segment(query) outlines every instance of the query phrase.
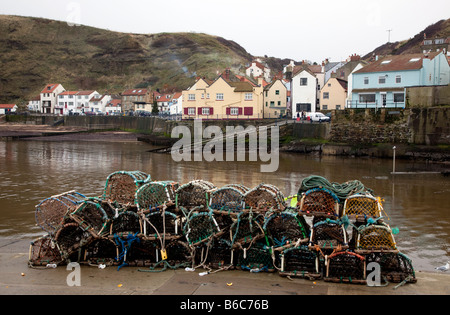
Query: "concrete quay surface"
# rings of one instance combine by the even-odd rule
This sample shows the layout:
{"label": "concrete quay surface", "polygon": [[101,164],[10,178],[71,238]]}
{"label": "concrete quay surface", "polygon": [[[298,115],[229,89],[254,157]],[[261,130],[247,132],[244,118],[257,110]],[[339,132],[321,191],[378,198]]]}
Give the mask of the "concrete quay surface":
{"label": "concrete quay surface", "polygon": [[199,276],[201,269],[191,272],[182,269],[159,272],[144,272],[139,270],[149,270],[148,268],[124,267],[119,270],[113,266],[102,269],[92,266],[81,266],[80,273],[80,286],[68,286],[67,279],[72,270],[67,270],[66,266],[60,266],[56,268],[28,268],[28,254],[30,242],[25,240],[0,239],[0,295],[143,295],[204,296],[224,296],[240,298],[247,296],[257,296],[261,298],[271,296],[314,295],[450,295],[450,272],[416,272],[417,283],[413,284],[408,283],[395,289],[396,284],[390,284],[384,287],[371,287],[363,285],[326,282],[322,280],[313,281],[302,279],[281,277],[276,273],[252,273],[240,270],[222,271],[204,276]]}

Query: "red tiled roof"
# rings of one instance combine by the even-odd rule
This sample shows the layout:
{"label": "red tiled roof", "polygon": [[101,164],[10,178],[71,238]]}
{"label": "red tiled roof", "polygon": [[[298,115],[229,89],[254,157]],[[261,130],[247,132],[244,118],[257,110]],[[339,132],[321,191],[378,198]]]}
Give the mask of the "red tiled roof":
{"label": "red tiled roof", "polygon": [[92,90],[88,90],[86,91],[79,91],[77,95],[89,95],[97,91]]}
{"label": "red tiled roof", "polygon": [[59,94],[60,95],[76,95],[80,92],[78,91],[65,91]]}
{"label": "red tiled roof", "polygon": [[51,93],[61,84],[47,84],[43,90],[42,89],[41,93]]}
{"label": "red tiled roof", "polygon": [[[412,70],[416,70],[421,69],[423,64],[424,54],[407,54],[403,55],[387,56],[382,58],[377,61],[370,64],[355,72],[356,73],[361,73],[384,72],[393,71]],[[440,52],[433,52],[428,54],[428,59],[434,59]]]}
{"label": "red tiled roof", "polygon": [[119,99],[113,99],[105,106],[112,107],[120,107],[121,105],[121,100]]}
{"label": "red tiled roof", "polygon": [[3,109],[12,109],[17,105],[15,104],[0,104],[0,108]]}

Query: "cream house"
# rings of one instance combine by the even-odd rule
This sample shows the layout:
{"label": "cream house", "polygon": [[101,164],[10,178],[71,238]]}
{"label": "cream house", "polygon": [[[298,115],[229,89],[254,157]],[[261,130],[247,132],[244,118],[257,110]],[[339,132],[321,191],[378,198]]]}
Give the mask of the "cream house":
{"label": "cream house", "polygon": [[47,84],[40,94],[40,100],[42,113],[47,114],[63,114],[64,107],[59,105],[57,101],[57,96],[61,93],[65,91],[64,87],[60,84]]}
{"label": "cream house", "polygon": [[182,119],[192,119],[196,118],[207,119],[259,119],[263,117],[263,91],[262,78],[260,78],[257,85],[251,84],[250,82],[234,81],[230,80],[227,75],[221,75],[215,81],[211,83],[204,79],[198,79],[194,85],[189,89],[182,92],[183,98],[183,112]]}
{"label": "cream house", "polygon": [[277,118],[286,114],[287,106],[287,89],[284,83],[279,79],[275,80],[264,88],[264,118]]}
{"label": "cream house", "polygon": [[337,110],[344,109],[345,107],[347,96],[347,85],[348,87],[347,81],[337,78],[330,78],[325,84],[322,88],[320,94],[320,110]]}

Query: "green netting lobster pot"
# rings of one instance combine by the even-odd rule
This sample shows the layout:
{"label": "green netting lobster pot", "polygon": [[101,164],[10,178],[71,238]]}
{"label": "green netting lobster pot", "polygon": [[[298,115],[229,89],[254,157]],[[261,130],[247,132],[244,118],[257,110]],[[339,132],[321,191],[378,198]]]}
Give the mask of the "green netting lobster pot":
{"label": "green netting lobster pot", "polygon": [[300,212],[305,215],[310,216],[314,216],[339,217],[339,204],[340,200],[334,193],[327,189],[321,188],[316,188],[309,190],[302,196],[298,196],[298,198],[301,198],[300,205]]}
{"label": "green netting lobster pot", "polygon": [[143,222],[143,234],[146,236],[153,236],[156,238],[177,236],[182,234],[181,218],[177,217],[174,213],[167,211],[157,211],[145,215]]}
{"label": "green netting lobster pot", "polygon": [[194,213],[188,218],[183,230],[187,240],[190,245],[197,245],[206,241],[210,239],[214,235],[220,231],[219,227],[213,216],[211,212],[202,212],[198,213]]}
{"label": "green netting lobster pot", "polygon": [[193,263],[193,254],[191,249],[188,244],[184,241],[178,240],[172,240],[167,243],[166,248],[167,257],[166,261],[174,268],[187,267],[191,266]]}
{"label": "green netting lobster pot", "polygon": [[265,218],[264,229],[268,247],[269,246],[279,247],[289,243],[298,241],[303,242],[307,242],[310,234],[310,229],[303,216],[299,216],[298,213],[295,213],[288,211],[283,212],[275,212]]}
{"label": "green netting lobster pot", "polygon": [[342,251],[340,252],[336,252],[327,257],[326,262],[326,274],[323,280],[330,282],[340,282],[360,284],[366,284],[366,262],[364,257],[355,253],[346,251]]}
{"label": "green netting lobster pot", "polygon": [[84,247],[84,256],[83,260],[88,263],[96,265],[99,264],[113,265],[115,261],[119,254],[117,245],[113,240],[106,238],[96,238],[91,243]]}
{"label": "green netting lobster pot", "polygon": [[65,215],[73,211],[78,205],[81,202],[87,197],[79,193],[74,191],[70,191],[59,195],[53,196],[42,201],[36,206],[35,215],[36,223],[45,231],[53,235],[63,222]]}
{"label": "green netting lobster pot", "polygon": [[246,208],[250,208],[254,211],[258,211],[265,212],[272,209],[277,210],[284,210],[285,206],[285,198],[282,192],[278,188],[274,186],[269,184],[261,183],[261,184],[247,192],[244,197],[244,200]]}
{"label": "green netting lobster pot", "polygon": [[110,220],[106,212],[103,208],[100,202],[94,199],[90,200],[85,200],[70,214],[70,218],[76,222],[86,231],[90,232],[93,237],[99,237],[109,233],[109,228]]}
{"label": "green netting lobster pot", "polygon": [[281,269],[279,272],[280,276],[285,276],[298,277],[312,279],[317,279],[321,277],[321,274],[319,256],[316,251],[311,251],[306,245],[300,245],[302,246],[292,247],[284,250],[281,254]]}
{"label": "green netting lobster pot", "polygon": [[222,239],[218,238],[213,238],[212,242],[209,247],[207,264],[210,268],[215,269],[221,269],[223,268],[230,269],[234,268],[236,261],[235,252],[232,248],[231,240]]}
{"label": "green netting lobster pot", "polygon": [[102,199],[113,203],[115,202],[121,205],[135,205],[135,198],[137,190],[143,185],[151,181],[151,176],[143,172],[139,171],[121,171],[110,174],[107,178]]}
{"label": "green netting lobster pot", "polygon": [[180,186],[176,191],[176,208],[184,208],[189,210],[193,208],[203,206],[206,212],[207,211],[211,192],[217,188],[211,183],[207,181],[201,180],[194,180],[186,184]]}
{"label": "green netting lobster pot", "polygon": [[210,209],[215,210],[227,211],[238,212],[244,209],[245,205],[244,204],[244,196],[243,191],[239,189],[234,187],[226,186],[212,192],[210,196],[210,200],[209,205]]}
{"label": "green netting lobster pot", "polygon": [[119,234],[126,234],[128,233],[133,234],[138,233],[142,233],[142,223],[140,215],[135,212],[131,211],[123,211],[117,214],[119,215],[113,219],[111,223],[110,230],[110,235]]}
{"label": "green netting lobster pot", "polygon": [[400,283],[404,281],[411,283],[416,283],[417,281],[411,259],[402,253],[400,252],[396,253],[384,252],[374,252],[365,255],[367,265],[369,270],[370,270],[369,264],[373,262],[380,264],[381,274],[381,279],[384,279],[389,282],[396,283]]}
{"label": "green netting lobster pot", "polygon": [[332,250],[338,248],[344,249],[348,248],[348,234],[343,225],[340,221],[332,220],[328,218],[326,220],[315,223],[311,231],[310,241],[309,245],[310,249],[321,249],[319,250],[327,249]]}
{"label": "green netting lobster pot", "polygon": [[387,224],[371,224],[369,225],[358,229],[358,234],[356,244],[355,252],[363,254],[374,252],[389,252],[398,253],[398,251],[392,230],[390,228]]}
{"label": "green netting lobster pot", "polygon": [[175,202],[175,191],[179,188],[179,184],[175,182],[165,181],[160,181],[154,182],[147,183],[140,187],[136,193],[136,202],[139,212],[142,212],[150,210],[156,210],[160,208],[164,205]]}
{"label": "green netting lobster pot", "polygon": [[365,221],[369,218],[376,219],[381,217],[382,206],[378,199],[370,195],[365,195],[357,194],[347,198],[344,204],[343,211],[343,216],[346,216],[350,219],[357,221]]}
{"label": "green netting lobster pot", "polygon": [[60,252],[58,244],[48,235],[31,242],[29,252],[29,266],[45,266],[48,264],[53,264],[58,265],[62,263],[63,259]]}
{"label": "green netting lobster pot", "polygon": [[244,244],[251,243],[260,239],[264,238],[264,231],[263,227],[264,223],[264,216],[258,213],[254,213],[251,211],[246,211],[238,214],[237,220],[231,225],[230,232],[232,242],[233,246],[239,248]]}
{"label": "green netting lobster pot", "polygon": [[88,244],[94,239],[92,235],[88,232],[83,229],[79,224],[75,222],[70,222],[72,223],[67,223],[61,226],[56,233],[55,237],[55,241],[58,245],[61,252],[62,256],[64,260],[70,259],[73,261],[78,261],[78,257],[71,259],[73,257],[72,254],[78,255],[81,251],[82,247]]}
{"label": "green netting lobster pot", "polygon": [[239,250],[239,253],[237,265],[241,270],[246,270],[252,272],[260,272],[264,271],[269,272],[275,272],[274,261],[270,249],[261,243],[257,243],[247,249]]}

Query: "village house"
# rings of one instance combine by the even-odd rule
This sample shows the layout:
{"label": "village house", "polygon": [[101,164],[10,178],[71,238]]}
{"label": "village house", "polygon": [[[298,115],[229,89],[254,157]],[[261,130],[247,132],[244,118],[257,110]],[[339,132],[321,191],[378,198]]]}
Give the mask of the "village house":
{"label": "village house", "polygon": [[40,94],[40,100],[42,113],[47,114],[62,114],[64,109],[63,106],[58,105],[57,96],[61,93],[65,91],[64,87],[60,84],[47,84]]}
{"label": "village house", "polygon": [[182,92],[178,92],[173,95],[172,101],[169,107],[170,116],[171,115],[180,115],[182,114],[183,96]]}
{"label": "village house", "polygon": [[347,99],[347,81],[337,78],[330,78],[325,84],[322,88],[320,94],[320,110],[340,110],[345,108],[345,103]]}
{"label": "village house", "polygon": [[112,95],[112,99],[106,104],[105,109],[105,113],[108,115],[120,115],[122,112],[121,97],[117,98],[113,96]]}
{"label": "village house", "polygon": [[173,95],[169,94],[161,94],[159,98],[156,100],[159,113],[169,113],[169,107],[172,101],[172,99]]}
{"label": "village house", "polygon": [[210,82],[202,78],[198,78],[194,85],[190,88],[182,92],[183,98],[183,114],[182,119],[192,119],[196,118],[207,119],[259,119],[263,118],[263,79],[259,78],[257,85],[239,80],[227,70],[214,81]]}
{"label": "village house", "polygon": [[262,64],[260,60],[253,60],[250,66],[246,68],[246,76],[253,78],[263,77],[266,81],[270,82],[271,78],[271,69]]}
{"label": "village house", "polygon": [[135,89],[131,89],[125,90],[122,94],[122,111],[126,113],[131,111],[138,110],[147,110],[152,107],[153,101],[153,94],[150,89],[144,89],[139,88]]}
{"label": "village house", "polygon": [[391,56],[387,56],[366,66],[352,74],[352,100],[348,107],[355,108],[374,108],[383,107],[398,108],[396,107],[404,108],[407,104],[405,97],[405,88],[415,86],[430,86],[449,85],[450,69],[446,54],[445,56],[442,52],[433,52],[425,54],[411,54]]}
{"label": "village house", "polygon": [[110,102],[111,98],[111,95],[103,95],[95,94],[89,101],[89,111],[96,114],[102,114],[106,113],[106,105]]}
{"label": "village house", "polygon": [[0,115],[2,115],[14,112],[16,112],[18,108],[19,107],[15,104],[0,104]]}
{"label": "village house", "polygon": [[296,119],[297,117],[301,117],[302,113],[312,112],[312,113],[316,112],[316,106],[318,102],[318,86],[317,82],[318,80],[316,76],[308,67],[304,67],[300,66],[299,68],[295,66],[292,78],[291,88],[292,118]]}
{"label": "village house", "polygon": [[283,116],[286,114],[287,106],[287,89],[285,85],[282,80],[276,78],[271,84],[267,85],[264,89],[264,118],[278,118]]}
{"label": "village house", "polygon": [[57,108],[60,112],[57,114],[63,115],[82,114],[90,111],[89,107],[89,103],[90,99],[96,95],[99,95],[97,91],[91,90],[86,91],[66,91],[59,93],[57,98],[58,102],[58,106]]}
{"label": "village house", "polygon": [[41,101],[40,95],[33,97],[28,103],[27,108],[28,110],[34,112],[39,113],[43,112],[41,110]]}

